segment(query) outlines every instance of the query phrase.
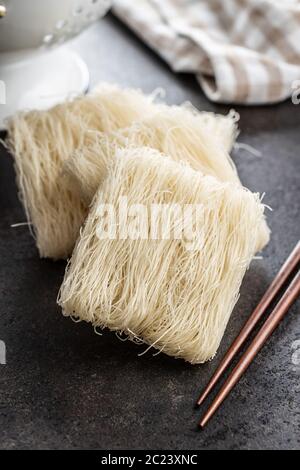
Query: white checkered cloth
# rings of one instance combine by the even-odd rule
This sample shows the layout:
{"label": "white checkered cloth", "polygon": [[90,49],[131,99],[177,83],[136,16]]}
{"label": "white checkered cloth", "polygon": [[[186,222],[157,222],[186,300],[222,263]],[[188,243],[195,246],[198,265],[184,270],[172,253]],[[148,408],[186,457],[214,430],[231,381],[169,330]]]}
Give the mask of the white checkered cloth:
{"label": "white checkered cloth", "polygon": [[114,13],[151,47],[163,57],[175,72],[194,72],[199,82],[208,98],[216,102],[252,104],[259,104],[279,102],[292,95],[295,82],[300,80],[300,0],[115,0]]}

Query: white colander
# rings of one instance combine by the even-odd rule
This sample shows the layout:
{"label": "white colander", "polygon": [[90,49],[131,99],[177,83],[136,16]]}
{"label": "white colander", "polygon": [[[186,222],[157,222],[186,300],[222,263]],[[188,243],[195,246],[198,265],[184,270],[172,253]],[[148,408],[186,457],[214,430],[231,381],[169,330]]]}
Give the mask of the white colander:
{"label": "white colander", "polygon": [[58,102],[73,94],[81,93],[87,89],[89,81],[89,75],[86,65],[78,55],[68,49],[63,43],[76,35],[107,12],[113,0],[0,0],[0,128],[4,128],[4,119],[19,109],[45,108]]}

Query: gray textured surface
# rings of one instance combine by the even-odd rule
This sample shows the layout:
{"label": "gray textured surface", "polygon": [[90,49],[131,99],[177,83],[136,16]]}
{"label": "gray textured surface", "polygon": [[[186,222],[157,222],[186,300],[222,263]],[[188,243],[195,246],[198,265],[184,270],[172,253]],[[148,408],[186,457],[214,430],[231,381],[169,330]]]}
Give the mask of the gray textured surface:
{"label": "gray textured surface", "polygon": [[[218,354],[214,361],[202,366],[190,366],[182,361],[174,360],[163,355],[136,357],[141,349],[132,343],[119,341],[108,331],[101,337],[95,335],[92,328],[85,324],[76,324],[62,317],[55,303],[57,291],[63,276],[64,264],[39,259],[33,241],[26,228],[9,228],[12,223],[24,221],[25,217],[17,198],[12,163],[4,149],[0,147],[0,339],[7,343],[7,366],[0,365],[0,448],[77,448],[216,449],[300,448],[300,367],[292,364],[292,343],[300,338],[299,302],[294,307],[208,427],[201,433],[195,429],[201,410],[194,410],[193,405],[199,391],[206,383],[224,352],[299,237],[300,181],[300,107],[287,102],[277,106],[257,108],[240,108],[242,133],[239,140],[251,144],[263,153],[260,159],[242,151],[235,153],[235,161],[244,184],[254,190],[266,192],[265,202],[275,209],[268,217],[273,236],[262,260],[254,261],[244,281],[240,300],[235,310]],[[77,39],[73,47],[81,52],[89,66],[93,83],[102,80],[115,81],[149,91],[158,86],[166,89],[169,103],[179,103],[187,99],[201,109],[227,112],[229,107],[214,106],[205,99],[193,77],[175,75],[150,51],[114,20],[107,18]]]}

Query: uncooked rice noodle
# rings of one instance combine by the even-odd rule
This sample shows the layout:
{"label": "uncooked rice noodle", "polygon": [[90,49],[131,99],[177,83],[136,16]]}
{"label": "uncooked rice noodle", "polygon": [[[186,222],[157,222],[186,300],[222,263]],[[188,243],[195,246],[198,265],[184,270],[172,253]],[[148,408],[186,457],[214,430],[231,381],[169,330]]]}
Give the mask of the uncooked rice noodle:
{"label": "uncooked rice noodle", "polygon": [[[154,95],[146,96],[137,90],[123,89],[115,85],[101,84],[89,95],[60,104],[47,111],[34,111],[19,113],[7,123],[9,138],[8,144],[14,157],[20,197],[24,205],[28,220],[32,225],[38,249],[41,257],[64,258],[71,254],[79,229],[87,214],[88,209],[86,204],[68,179],[63,177],[63,163],[79,148],[88,148],[94,138],[94,131],[111,132],[126,127],[139,120],[146,119],[157,112],[158,105],[153,103]],[[219,146],[229,151],[233,145],[237,132],[236,119],[233,115],[216,117],[211,113],[198,113],[200,120],[204,122],[209,134],[217,141]],[[196,114],[196,110],[190,110],[190,114]]]}
{"label": "uncooked rice noodle", "polygon": [[[225,138],[231,128],[231,145],[234,139],[233,124],[229,125],[235,117],[233,113],[226,118],[215,116],[208,113],[196,113],[192,109],[181,106],[173,106],[159,105],[155,113],[141,121],[135,123],[128,127],[109,134],[93,133],[94,139],[91,135],[90,145],[79,149],[65,162],[64,168],[69,177],[70,185],[74,185],[74,191],[78,190],[86,205],[90,204],[99,186],[104,179],[110,162],[114,155],[117,148],[135,146],[148,146],[154,148],[178,161],[186,161],[195,169],[207,175],[215,176],[221,181],[228,181],[235,182],[241,185],[236,169],[226,149]],[[257,242],[257,251],[261,250],[269,242],[269,230],[266,223],[263,219]],[[223,133],[222,139],[214,137],[223,132],[227,124],[227,133]]]}
{"label": "uncooked rice noodle", "polygon": [[[239,183],[222,181],[194,170],[187,164],[175,161],[148,147],[117,150],[107,175],[95,196],[94,200],[68,266],[58,299],[64,314],[92,323],[98,330],[105,327],[126,334],[132,340],[141,340],[148,345],[171,356],[184,359],[194,364],[206,361],[215,355],[231,313],[239,295],[239,289],[246,270],[256,250],[256,241],[264,215],[264,208],[259,196],[242,187]],[[201,226],[192,246],[185,239],[161,237],[156,239],[99,237],[99,229],[102,219],[100,208],[105,204],[111,204],[117,210],[121,198],[126,195],[129,208],[133,204],[142,204],[149,209],[155,204],[198,204],[202,207]],[[152,232],[152,219],[149,211],[146,223],[146,234]],[[172,227],[177,227],[180,222],[175,214]],[[125,222],[119,222],[119,229],[129,221],[125,218]]]}

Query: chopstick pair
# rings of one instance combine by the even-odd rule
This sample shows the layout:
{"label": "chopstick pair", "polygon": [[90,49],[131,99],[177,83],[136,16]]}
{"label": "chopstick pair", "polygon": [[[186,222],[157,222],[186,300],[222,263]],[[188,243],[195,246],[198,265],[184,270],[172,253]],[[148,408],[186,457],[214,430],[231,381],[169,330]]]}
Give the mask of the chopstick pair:
{"label": "chopstick pair", "polygon": [[[214,414],[244,373],[267,340],[300,294],[300,269],[287,288],[271,313],[255,337],[253,341],[241,357],[238,363],[228,377],[210,406],[204,414],[199,422],[199,426],[203,428]],[[205,389],[198,399],[197,404],[201,405],[207,397],[247,339],[269,306],[298,265],[300,261],[300,240],[290,255],[281,268],[265,293],[257,306],[228,350],[210,381]]]}

